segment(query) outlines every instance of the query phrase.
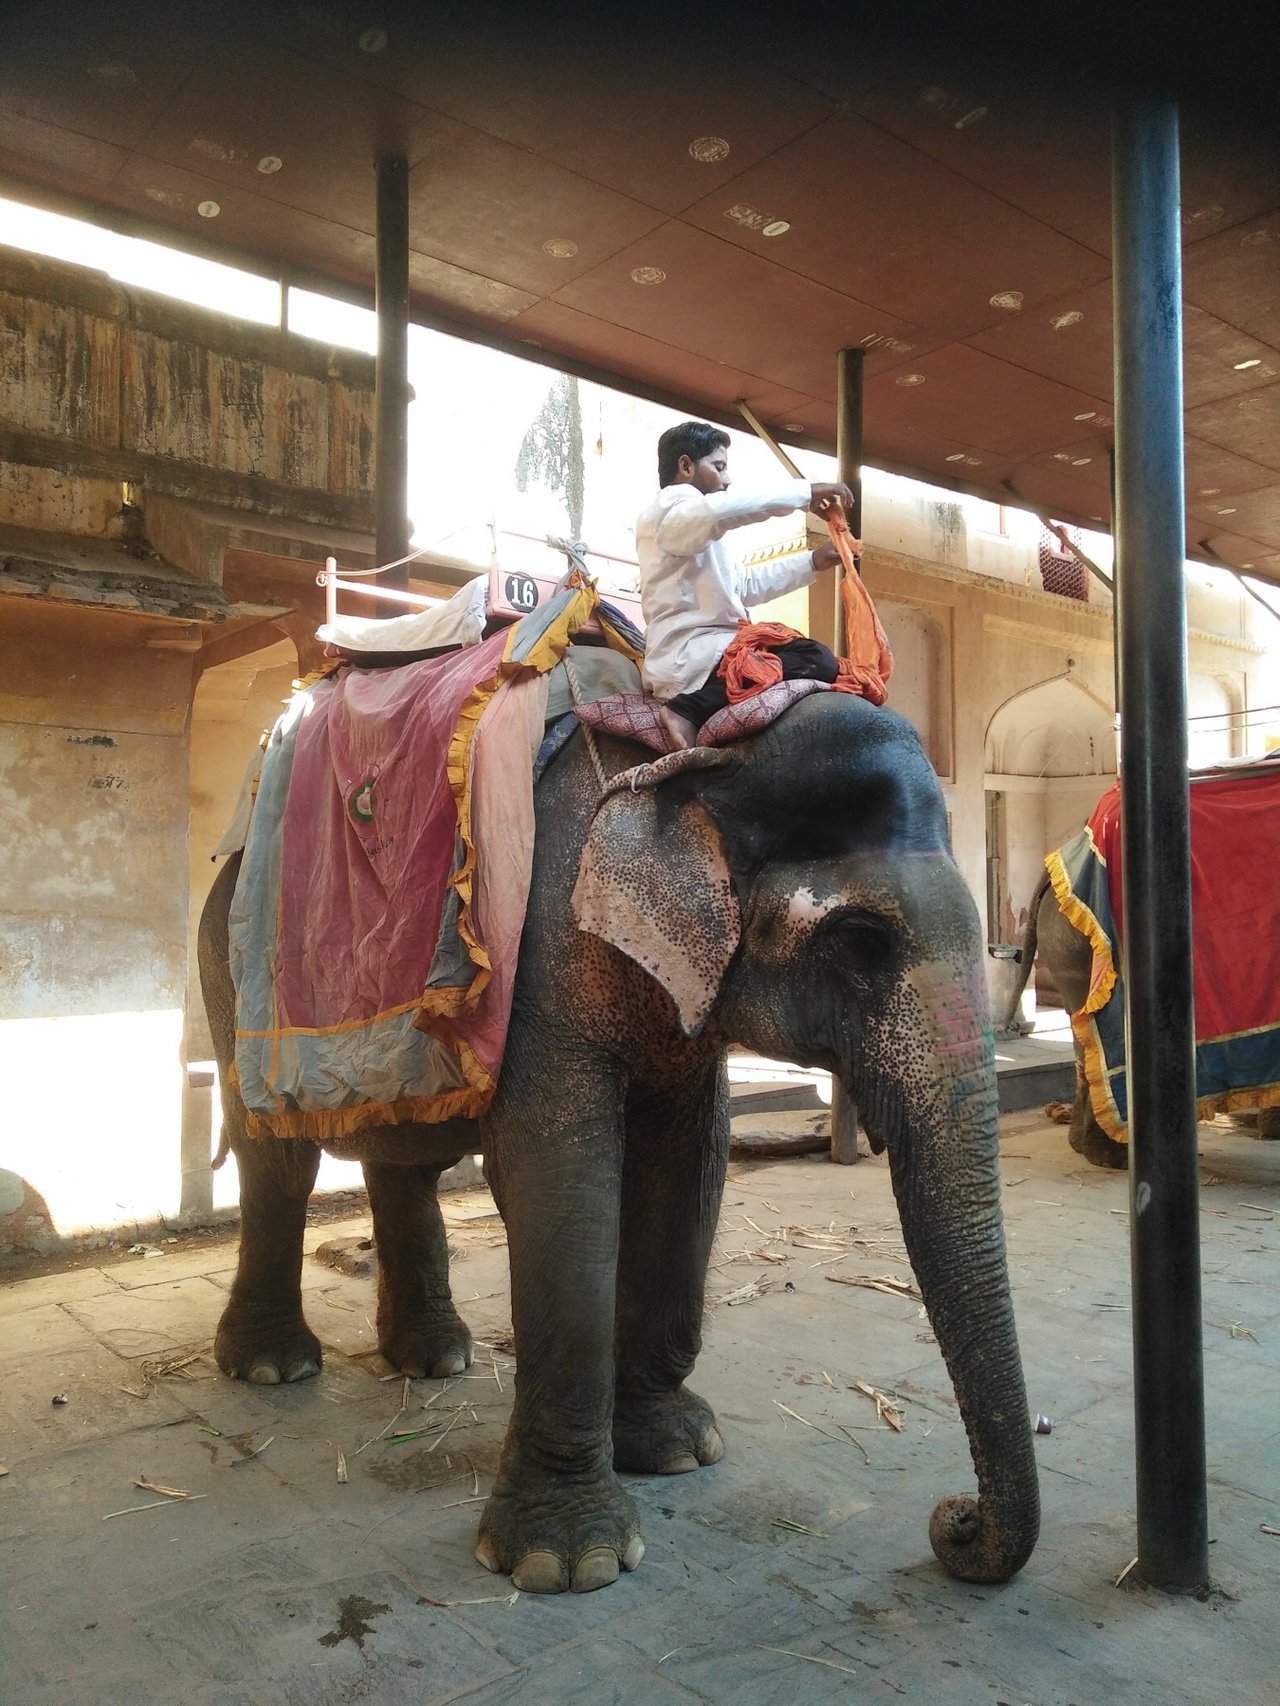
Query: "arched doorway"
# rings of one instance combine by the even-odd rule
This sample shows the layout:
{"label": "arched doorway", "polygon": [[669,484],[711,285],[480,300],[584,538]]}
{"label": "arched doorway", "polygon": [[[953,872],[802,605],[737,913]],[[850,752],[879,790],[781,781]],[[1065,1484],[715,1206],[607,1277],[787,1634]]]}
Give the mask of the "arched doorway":
{"label": "arched doorway", "polygon": [[[1006,699],[990,719],[984,744],[987,833],[987,915],[989,943],[1019,941],[1047,852],[1080,829],[1116,773],[1117,749],[1113,706],[1070,669]],[[992,999],[999,1010],[1003,990],[1017,977],[1017,968],[1009,962],[991,962]]]}

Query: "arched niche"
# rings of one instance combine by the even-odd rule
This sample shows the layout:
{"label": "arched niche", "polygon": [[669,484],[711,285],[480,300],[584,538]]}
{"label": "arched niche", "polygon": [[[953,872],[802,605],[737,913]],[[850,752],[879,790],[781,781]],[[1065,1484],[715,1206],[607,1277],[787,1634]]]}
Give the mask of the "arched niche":
{"label": "arched niche", "polygon": [[1192,673],[1188,680],[1188,762],[1193,767],[1209,766],[1244,754],[1246,747],[1241,716],[1242,694],[1236,678]]}
{"label": "arched niche", "polygon": [[988,940],[1009,942],[1020,939],[1032,898],[1044,869],[1044,855],[1083,827],[1100,796],[1116,775],[1117,749],[1113,707],[1070,669],[1018,692],[998,707],[989,722],[985,737]]}
{"label": "arched niche", "polygon": [[985,746],[985,769],[989,776],[1043,778],[1112,777],[1116,771],[1116,740],[1113,708],[1070,671],[1018,692],[999,707],[988,724]]}

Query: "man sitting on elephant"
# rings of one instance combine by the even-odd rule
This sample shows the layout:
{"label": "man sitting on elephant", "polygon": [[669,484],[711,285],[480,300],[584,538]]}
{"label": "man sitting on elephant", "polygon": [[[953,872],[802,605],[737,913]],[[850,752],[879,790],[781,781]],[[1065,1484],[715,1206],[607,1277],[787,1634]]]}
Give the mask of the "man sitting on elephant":
{"label": "man sitting on elephant", "polygon": [[[658,440],[659,492],[636,521],[642,607],[646,624],[645,687],[663,703],[660,718],[673,750],[691,746],[701,725],[729,701],[722,663],[750,608],[811,583],[819,571],[835,567],[839,556],[831,543],[751,568],[735,561],[722,541],[727,530],[804,509],[820,516],[853,503],[848,485],[792,479],[760,494],[729,497],[728,434],[705,422],[687,421],[666,430]],[[836,682],[840,660],[822,643],[799,635],[773,648],[784,677]]]}

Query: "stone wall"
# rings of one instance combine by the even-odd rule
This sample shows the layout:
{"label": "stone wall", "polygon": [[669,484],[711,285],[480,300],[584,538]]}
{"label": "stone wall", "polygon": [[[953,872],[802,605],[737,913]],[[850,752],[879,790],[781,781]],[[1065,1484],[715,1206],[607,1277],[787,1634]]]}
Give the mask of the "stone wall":
{"label": "stone wall", "polygon": [[0,250],[0,449],[2,520],[46,529],[103,535],[121,531],[122,482],[129,481],[143,498],[153,492],[329,526],[366,529],[372,525],[373,445],[372,359],[298,340],[277,329],[246,325],[113,283],[92,271]]}

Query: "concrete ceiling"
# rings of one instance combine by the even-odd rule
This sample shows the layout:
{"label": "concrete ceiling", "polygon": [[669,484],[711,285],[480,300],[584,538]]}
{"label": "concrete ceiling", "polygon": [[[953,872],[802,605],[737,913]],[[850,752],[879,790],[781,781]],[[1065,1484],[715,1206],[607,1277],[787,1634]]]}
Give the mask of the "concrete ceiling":
{"label": "concrete ceiling", "polygon": [[[7,193],[313,281],[368,288],[374,263],[373,155],[401,151],[409,158],[413,304],[421,317],[589,369],[724,418],[740,399],[786,440],[831,445],[835,429],[836,350],[847,344],[866,349],[865,447],[868,460],[999,497],[1009,489],[1060,517],[1107,525],[1111,412],[1109,94],[1087,71],[1101,43],[1121,63],[1132,47],[1113,19],[1086,41],[1046,33],[1012,59],[989,33],[973,56],[949,39],[904,36],[855,8],[654,10],[632,26],[602,8],[399,5],[372,0],[256,5],[105,3],[9,7],[0,66],[0,165]],[[1182,110],[1188,548],[1280,580],[1280,130],[1256,116],[1219,35],[1220,57],[1196,62]],[[1251,38],[1246,65],[1270,48]]]}

